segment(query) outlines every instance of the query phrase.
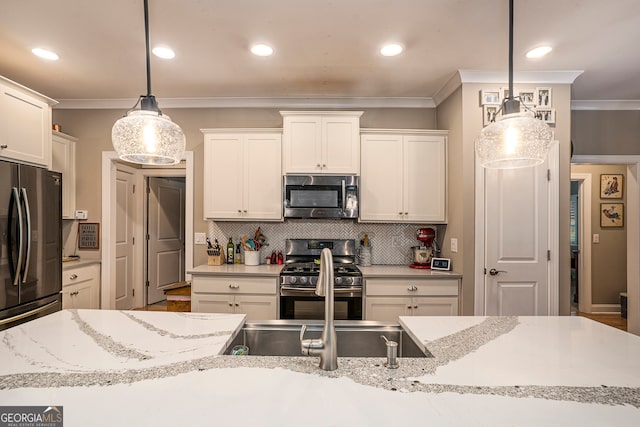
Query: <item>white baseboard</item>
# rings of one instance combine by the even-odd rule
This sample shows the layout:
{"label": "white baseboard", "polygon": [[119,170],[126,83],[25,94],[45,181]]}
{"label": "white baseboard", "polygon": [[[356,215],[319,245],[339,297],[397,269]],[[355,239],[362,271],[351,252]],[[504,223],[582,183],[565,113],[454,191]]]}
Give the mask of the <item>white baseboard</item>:
{"label": "white baseboard", "polygon": [[619,313],[621,312],[621,308],[620,304],[592,304],[592,308],[591,313]]}

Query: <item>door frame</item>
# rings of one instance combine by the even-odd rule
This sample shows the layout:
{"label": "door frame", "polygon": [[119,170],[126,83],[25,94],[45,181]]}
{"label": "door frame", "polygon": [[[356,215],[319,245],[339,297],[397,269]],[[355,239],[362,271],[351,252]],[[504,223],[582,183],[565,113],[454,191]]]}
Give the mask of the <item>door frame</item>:
{"label": "door frame", "polygon": [[579,243],[578,266],[578,311],[586,313],[592,313],[592,288],[591,265],[592,261],[591,248],[591,215],[586,213],[591,212],[592,206],[591,196],[592,186],[592,175],[584,173],[571,173],[571,181],[580,181],[578,196],[578,235]]}
{"label": "door frame", "polygon": [[[548,199],[548,242],[551,253],[548,265],[548,312],[551,317],[559,314],[559,181],[559,141],[555,140],[551,144],[549,152],[549,162],[550,178]],[[476,156],[475,175],[476,179],[475,198],[475,241],[474,296],[474,316],[485,316],[485,195],[485,175],[484,170]]]}
{"label": "door frame", "polygon": [[571,160],[571,164],[620,164],[627,165],[627,178],[625,184],[627,191],[626,211],[627,243],[627,314],[627,331],[640,336],[640,234],[640,155],[574,155]]}
{"label": "door frame", "polygon": [[[115,309],[115,279],[116,275],[115,266],[115,228],[116,200],[115,188],[116,164],[119,158],[115,151],[104,151],[102,155],[102,208],[101,301],[100,308],[105,309]],[[136,197],[136,208],[139,219],[144,211],[144,177],[156,173],[161,174],[156,176],[185,176],[185,270],[193,269],[193,206],[194,156],[192,151],[185,151],[183,158],[186,163],[186,169],[153,169],[139,168],[136,177],[136,185],[139,190]],[[134,288],[135,290],[134,305],[139,307],[143,305],[145,300],[144,279],[144,263],[145,245],[141,244],[135,246]],[[136,241],[144,242],[144,230],[143,223],[137,221],[135,232]],[[190,275],[185,273],[185,280],[190,280]]]}

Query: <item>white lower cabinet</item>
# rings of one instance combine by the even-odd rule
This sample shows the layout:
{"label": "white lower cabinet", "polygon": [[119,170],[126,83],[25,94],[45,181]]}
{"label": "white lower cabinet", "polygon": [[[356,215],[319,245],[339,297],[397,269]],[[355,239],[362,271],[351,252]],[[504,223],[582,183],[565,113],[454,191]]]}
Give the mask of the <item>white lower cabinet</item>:
{"label": "white lower cabinet", "polygon": [[365,280],[365,320],[397,322],[399,316],[454,316],[459,314],[459,279],[383,279],[374,278]]}
{"label": "white lower cabinet", "polygon": [[192,312],[231,313],[245,313],[248,320],[277,320],[277,277],[242,277],[226,276],[192,275],[192,291],[191,300]]}
{"label": "white lower cabinet", "polygon": [[62,308],[65,309],[99,309],[100,305],[99,297],[100,285],[100,264],[93,264],[63,269]]}

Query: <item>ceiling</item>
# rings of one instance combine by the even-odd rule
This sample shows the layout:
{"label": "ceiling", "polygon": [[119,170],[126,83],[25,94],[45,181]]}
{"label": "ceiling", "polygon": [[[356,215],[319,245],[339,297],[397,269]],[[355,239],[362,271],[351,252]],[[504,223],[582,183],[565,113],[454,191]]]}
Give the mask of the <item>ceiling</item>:
{"label": "ceiling", "polygon": [[[508,0],[149,0],[151,45],[167,44],[177,52],[173,61],[151,57],[152,92],[160,98],[273,97],[326,98],[433,98],[459,70],[506,71],[508,48]],[[57,100],[131,100],[146,92],[143,0],[3,0],[0,24],[0,74]],[[514,70],[518,71],[583,71],[573,85],[573,100],[640,100],[640,0],[515,0]],[[397,57],[382,57],[377,51],[386,41],[400,41],[406,50]],[[543,59],[527,60],[523,53],[540,44],[549,44],[555,49]],[[247,50],[255,42],[266,42],[275,48],[272,57],[256,57]],[[41,46],[59,53],[60,60],[52,62],[35,57],[30,49]]]}

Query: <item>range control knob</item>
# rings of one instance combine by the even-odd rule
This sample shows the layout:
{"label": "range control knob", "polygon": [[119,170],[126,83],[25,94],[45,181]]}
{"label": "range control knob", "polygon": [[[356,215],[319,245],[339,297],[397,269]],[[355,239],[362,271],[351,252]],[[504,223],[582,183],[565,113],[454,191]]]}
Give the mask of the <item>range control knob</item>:
{"label": "range control knob", "polygon": [[346,284],[352,284],[353,282],[353,278],[351,277],[349,277],[345,279]]}
{"label": "range control knob", "polygon": [[290,277],[290,282],[291,284],[295,284],[296,283],[298,278],[294,276],[292,277]]}
{"label": "range control knob", "polygon": [[308,279],[306,279],[308,278],[303,276],[299,278],[301,284],[302,284],[306,283]]}
{"label": "range control knob", "polygon": [[343,279],[342,277],[336,277],[334,280],[335,284],[340,285],[342,283]]}

